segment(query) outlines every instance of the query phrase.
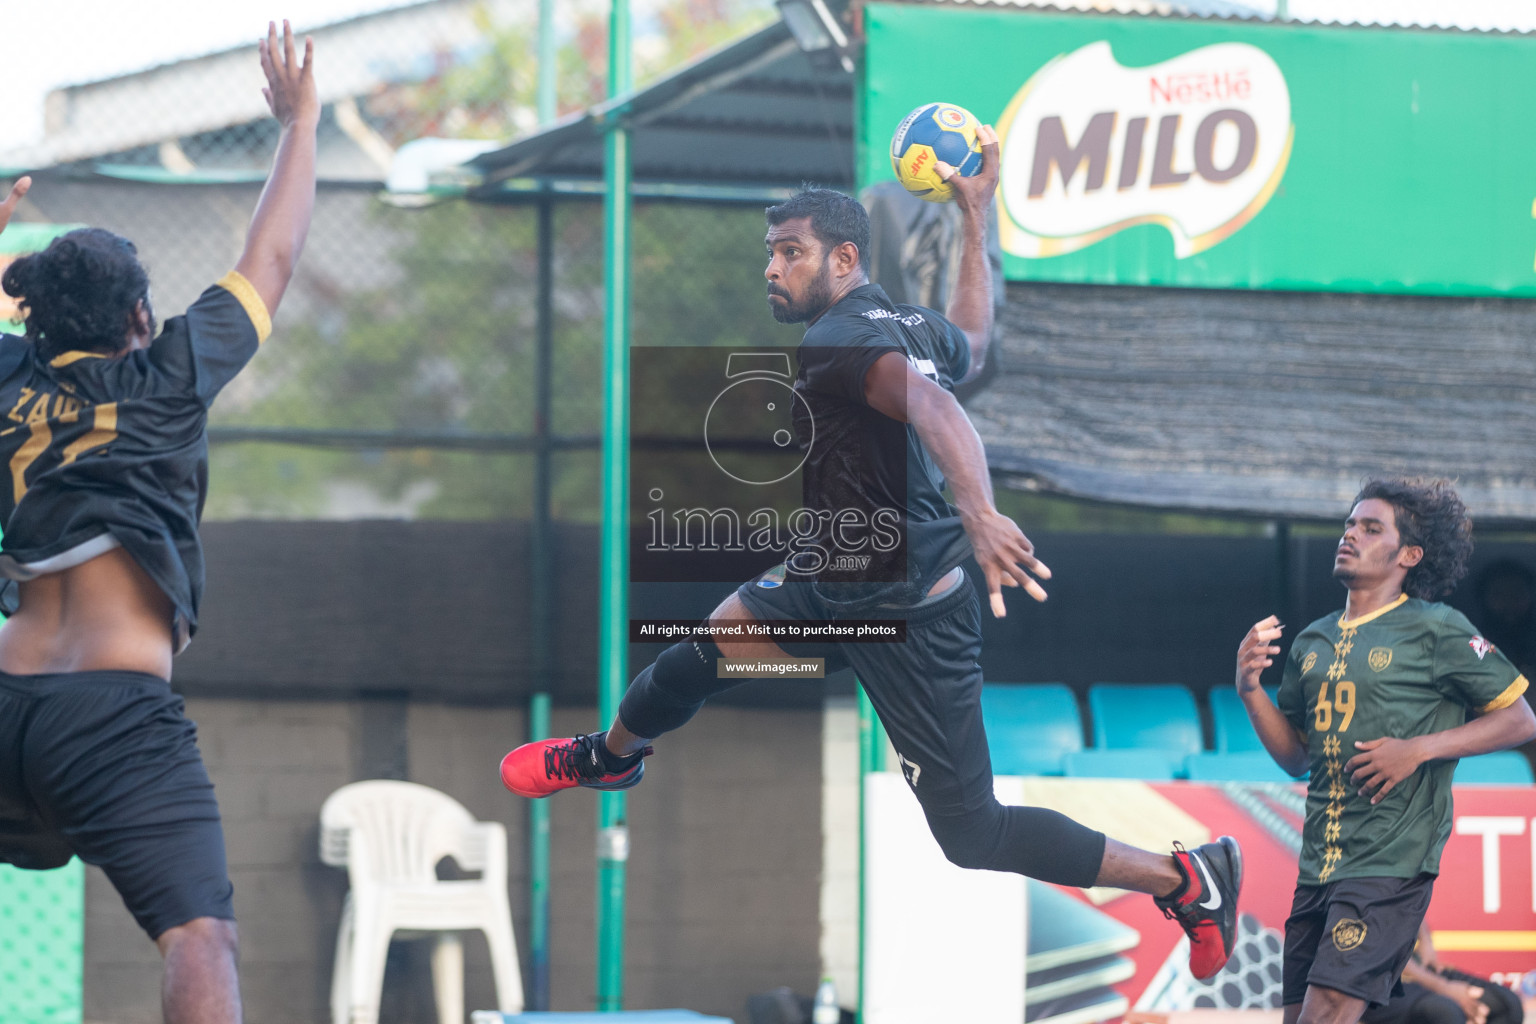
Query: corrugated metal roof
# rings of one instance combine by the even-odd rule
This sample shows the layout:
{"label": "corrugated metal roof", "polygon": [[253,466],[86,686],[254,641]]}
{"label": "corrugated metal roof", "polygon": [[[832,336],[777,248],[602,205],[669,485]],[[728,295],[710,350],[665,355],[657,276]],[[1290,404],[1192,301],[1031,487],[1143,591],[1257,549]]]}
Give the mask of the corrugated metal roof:
{"label": "corrugated metal roof", "polygon": [[853,186],[853,76],[840,68],[818,69],[798,48],[782,22],[776,22],[711,53],[644,89],[566,117],[545,129],[467,162],[488,183],[479,194],[492,195],[499,180],[532,174],[561,178],[598,178],[603,174],[603,131],[614,118],[621,118],[629,125],[632,172],[637,181],[719,185],[780,187],[810,181],[847,190]]}
{"label": "corrugated metal roof", "polygon": [[[1313,26],[1403,28],[1501,34],[1529,34],[1536,31],[1536,4],[1512,3],[1507,0],[1402,0],[1391,4],[1376,0],[1290,0],[1284,23]],[[983,7],[1004,7],[1050,12],[1275,21],[1278,4],[1273,0],[1251,4],[1229,0],[886,0],[886,2]]]}

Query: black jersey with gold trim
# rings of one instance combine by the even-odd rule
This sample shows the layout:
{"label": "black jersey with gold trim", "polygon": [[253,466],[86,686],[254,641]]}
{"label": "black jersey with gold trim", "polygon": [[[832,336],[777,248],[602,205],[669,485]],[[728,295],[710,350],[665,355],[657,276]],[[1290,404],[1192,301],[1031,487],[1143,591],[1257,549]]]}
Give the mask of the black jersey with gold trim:
{"label": "black jersey with gold trim", "polygon": [[197,530],[207,489],[206,413],[215,396],[245,365],[271,330],[264,302],[244,277],[233,271],[201,295],[182,316],[172,317],[148,348],[116,356],[72,349],[44,362],[24,338],[0,334],[0,456],[8,470],[0,480],[0,576],[21,581],[76,565],[115,547],[122,546],[169,597],[175,608],[176,649],[182,649],[195,631],[204,578],[203,558]]}

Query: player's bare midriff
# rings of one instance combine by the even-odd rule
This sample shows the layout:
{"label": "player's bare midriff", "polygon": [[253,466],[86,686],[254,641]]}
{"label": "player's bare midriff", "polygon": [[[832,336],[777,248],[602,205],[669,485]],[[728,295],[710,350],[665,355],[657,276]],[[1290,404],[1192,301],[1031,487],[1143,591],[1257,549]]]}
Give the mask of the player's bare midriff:
{"label": "player's bare midriff", "polygon": [[172,630],[173,609],[169,600],[125,550],[118,548],[71,568],[20,583],[20,606],[0,630],[0,672],[22,675],[109,670],[143,672],[170,680],[174,642]]}

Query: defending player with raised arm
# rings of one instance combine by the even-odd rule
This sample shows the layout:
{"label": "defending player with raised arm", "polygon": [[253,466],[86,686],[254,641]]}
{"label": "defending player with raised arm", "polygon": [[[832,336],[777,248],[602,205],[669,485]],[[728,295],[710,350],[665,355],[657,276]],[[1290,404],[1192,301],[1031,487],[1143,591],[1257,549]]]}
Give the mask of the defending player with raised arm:
{"label": "defending player with raised arm", "polygon": [[[16,583],[17,605],[0,631],[0,860],[31,870],[59,866],[73,855],[101,867],[163,956],[162,1009],[169,1024],[231,1024],[240,1020],[236,931],[219,810],[181,699],[169,689],[173,657],[195,633],[205,573],[197,528],[207,488],[207,408],[264,341],[303,247],[314,203],[316,132],[320,112],[308,39],[301,63],[287,22],[280,36],[274,24],[258,47],[268,104],[282,127],[276,157],[236,266],[156,334],[148,279],[131,241],[97,227],[71,231],[6,268],[0,284],[22,310],[26,337],[0,334],[0,454],[12,472],[0,491],[0,575]],[[23,177],[0,206],[1,231],[32,183]]]}
{"label": "defending player with raised arm", "polygon": [[[794,389],[808,411],[794,420],[803,452],[802,499],[824,525],[815,545],[824,552],[840,548],[832,523],[852,509],[867,523],[875,512],[897,512],[905,525],[906,546],[897,573],[842,573],[828,563],[805,565],[799,551],[723,599],[709,624],[872,618],[905,620],[905,643],[719,641],[708,631],[668,649],[634,679],[606,732],[525,744],[503,759],[502,780],[516,794],[538,798],[572,786],[619,790],[640,782],[651,740],[688,722],[709,698],[739,681],[716,671],[720,659],[823,658],[826,673],[852,667],[897,750],[904,774],[945,857],[961,867],[1009,871],[1073,887],[1109,886],[1148,893],[1191,937],[1191,971],[1211,978],[1231,954],[1242,868],[1240,850],[1231,838],[1161,855],[1127,846],[1050,809],[1001,805],[996,798],[980,706],[980,604],[961,564],[973,551],[983,571],[994,615],[1004,614],[1002,587],[1022,587],[1039,601],[1049,572],[1020,528],[995,508],[982,442],[951,389],[981,369],[992,330],[991,277],[983,242],[999,174],[997,135],[982,127],[982,170],[972,178],[949,175],[962,213],[964,246],[947,316],[922,307],[896,304],[868,278],[869,220],[863,206],[836,191],[808,188],[766,211],[768,263],[765,272],[770,313],[782,324],[807,324]],[[947,481],[956,505],[942,496]]]}
{"label": "defending player with raised arm", "polygon": [[1449,592],[1463,575],[1472,549],[1470,516],[1451,485],[1445,480],[1392,479],[1367,482],[1354,502],[1336,552],[1334,574],[1348,590],[1344,610],[1313,622],[1297,636],[1287,657],[1276,706],[1261,689],[1261,674],[1280,653],[1281,624],[1273,615],[1254,625],[1239,646],[1236,685],[1258,736],[1280,766],[1294,776],[1311,770],[1297,889],[1286,928],[1283,992],[1286,1024],[1354,1024],[1366,1010],[1401,994],[1400,977],[1414,948],[1452,821],[1451,783],[1457,759],[1516,746],[1536,736],[1536,717],[1521,696],[1528,682],[1458,611],[1433,600]]}

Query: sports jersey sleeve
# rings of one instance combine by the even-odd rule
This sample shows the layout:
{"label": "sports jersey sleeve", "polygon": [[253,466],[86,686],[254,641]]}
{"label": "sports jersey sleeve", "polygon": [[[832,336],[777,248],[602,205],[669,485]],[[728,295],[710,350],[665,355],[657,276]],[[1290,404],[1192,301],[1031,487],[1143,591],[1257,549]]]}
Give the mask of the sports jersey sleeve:
{"label": "sports jersey sleeve", "polygon": [[963,331],[945,318],[940,317],[935,321],[941,325],[942,336],[939,349],[946,357],[948,375],[951,380],[957,382],[963,379],[969,371],[971,363],[971,353],[969,341]]}
{"label": "sports jersey sleeve", "polygon": [[1301,677],[1299,643],[1293,643],[1284,665],[1281,682],[1277,695],[1277,707],[1295,729],[1305,737],[1307,730],[1307,716],[1306,699]]}
{"label": "sports jersey sleeve", "polygon": [[1527,680],[1500,651],[1480,635],[1465,616],[1451,608],[1436,632],[1434,675],[1436,688],[1446,697],[1479,712],[1489,712],[1509,706],[1522,696],[1528,685]]}
{"label": "sports jersey sleeve", "polygon": [[248,363],[272,329],[269,314],[264,303],[248,280],[233,270],[201,294],[183,316],[170,318],[149,351],[152,360],[164,373],[180,381],[204,403],[211,403],[220,390]]}
{"label": "sports jersey sleeve", "polygon": [[866,404],[864,385],[869,370],[880,357],[890,352],[905,353],[903,348],[872,325],[866,328],[858,323],[851,330],[843,323],[839,331],[809,329],[798,353],[801,372],[807,386],[813,390],[862,405]]}

